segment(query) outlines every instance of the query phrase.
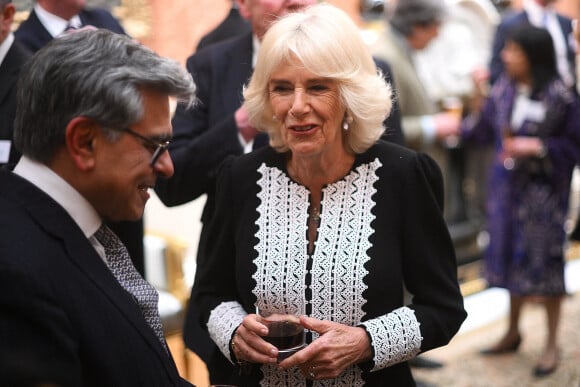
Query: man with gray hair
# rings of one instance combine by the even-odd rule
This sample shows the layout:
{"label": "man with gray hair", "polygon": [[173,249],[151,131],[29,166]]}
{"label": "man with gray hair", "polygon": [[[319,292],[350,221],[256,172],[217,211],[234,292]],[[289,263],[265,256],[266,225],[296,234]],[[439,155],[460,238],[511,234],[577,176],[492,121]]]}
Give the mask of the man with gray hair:
{"label": "man with gray hair", "polygon": [[14,140],[23,155],[13,171],[0,170],[0,311],[0,385],[111,386],[190,386],[179,375],[165,342],[157,308],[158,294],[134,269],[124,246],[103,222],[139,219],[157,178],[172,176],[173,164],[166,150],[171,139],[170,97],[174,96],[186,104],[192,103],[195,86],[191,77],[178,63],[161,57],[128,37],[103,30],[87,30],[61,36],[38,52],[25,67],[19,82]]}
{"label": "man with gray hair", "polygon": [[11,0],[0,0],[0,166],[13,164],[17,161],[19,154],[12,144],[13,123],[16,109],[16,85],[19,72],[21,68],[31,55],[20,43],[15,41],[11,28],[16,10],[14,5]]}

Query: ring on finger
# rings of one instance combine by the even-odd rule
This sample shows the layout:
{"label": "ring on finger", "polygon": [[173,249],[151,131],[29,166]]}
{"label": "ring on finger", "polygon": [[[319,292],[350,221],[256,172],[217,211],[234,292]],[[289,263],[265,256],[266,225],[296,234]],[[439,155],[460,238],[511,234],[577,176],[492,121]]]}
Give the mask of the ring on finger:
{"label": "ring on finger", "polygon": [[314,379],[316,378],[316,376],[315,372],[316,366],[312,366],[312,368],[311,366],[308,373],[311,378]]}

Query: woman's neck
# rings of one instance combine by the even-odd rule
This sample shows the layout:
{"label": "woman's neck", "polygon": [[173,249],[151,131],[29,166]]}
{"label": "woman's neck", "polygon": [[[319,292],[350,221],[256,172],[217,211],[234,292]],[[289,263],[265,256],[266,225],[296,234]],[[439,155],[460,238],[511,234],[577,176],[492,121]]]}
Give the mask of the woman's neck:
{"label": "woman's neck", "polygon": [[319,189],[326,185],[337,181],[347,175],[351,169],[355,158],[354,154],[344,152],[338,157],[333,157],[332,160],[321,157],[304,158],[291,156],[288,162],[288,173],[294,180],[312,190]]}

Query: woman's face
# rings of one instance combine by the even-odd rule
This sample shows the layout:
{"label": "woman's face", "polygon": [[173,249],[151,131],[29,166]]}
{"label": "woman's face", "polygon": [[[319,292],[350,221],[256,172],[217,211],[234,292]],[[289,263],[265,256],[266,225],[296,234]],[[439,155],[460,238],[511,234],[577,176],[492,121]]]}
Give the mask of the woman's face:
{"label": "woman's face", "polygon": [[529,79],[530,75],[530,64],[522,48],[517,43],[508,40],[505,45],[501,53],[501,58],[503,62],[505,70],[508,76],[518,81],[524,81]]}
{"label": "woman's face", "polygon": [[294,62],[283,62],[272,72],[268,86],[269,92],[269,99],[276,119],[280,124],[282,138],[289,148],[294,156],[314,156],[323,153],[328,156],[344,150],[341,126],[346,111],[341,100],[337,83],[331,79],[319,77],[306,69],[299,63]]}

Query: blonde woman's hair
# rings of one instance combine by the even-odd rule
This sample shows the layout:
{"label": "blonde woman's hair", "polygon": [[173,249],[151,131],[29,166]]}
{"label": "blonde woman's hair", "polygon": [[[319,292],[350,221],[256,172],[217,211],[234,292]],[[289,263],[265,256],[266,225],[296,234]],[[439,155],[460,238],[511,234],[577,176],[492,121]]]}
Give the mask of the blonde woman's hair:
{"label": "blonde woman's hair", "polygon": [[269,97],[268,85],[271,75],[279,65],[297,61],[316,76],[333,80],[337,84],[342,102],[352,122],[348,131],[344,131],[346,145],[353,153],[362,153],[377,141],[385,130],[383,123],[391,111],[392,103],[392,92],[390,86],[379,72],[366,45],[361,38],[359,29],[347,14],[332,5],[318,4],[307,8],[303,11],[289,14],[273,24],[263,38],[253,76],[244,91],[245,101],[243,105],[248,111],[250,123],[257,128],[268,133],[271,145],[280,152],[287,151],[287,145],[281,136],[280,122],[275,119]]}

